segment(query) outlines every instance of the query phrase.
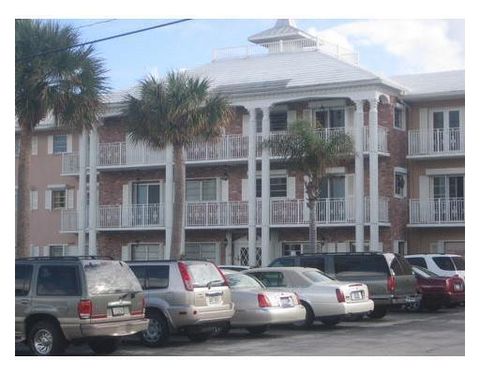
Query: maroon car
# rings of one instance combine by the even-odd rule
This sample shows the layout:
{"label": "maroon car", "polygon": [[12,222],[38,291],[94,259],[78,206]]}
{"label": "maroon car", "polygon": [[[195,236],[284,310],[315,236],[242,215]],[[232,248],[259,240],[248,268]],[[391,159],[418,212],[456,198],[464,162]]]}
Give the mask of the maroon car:
{"label": "maroon car", "polygon": [[412,266],[412,269],[416,277],[417,283],[417,290],[422,296],[420,304],[407,306],[407,309],[413,311],[420,310],[422,307],[429,311],[435,311],[444,306],[453,306],[465,302],[465,285],[463,279],[457,276],[443,277],[438,275],[420,266]]}

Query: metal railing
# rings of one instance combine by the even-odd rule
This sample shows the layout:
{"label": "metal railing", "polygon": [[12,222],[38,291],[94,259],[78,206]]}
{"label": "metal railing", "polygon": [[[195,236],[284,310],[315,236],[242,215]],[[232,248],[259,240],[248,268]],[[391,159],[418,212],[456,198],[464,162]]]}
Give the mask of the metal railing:
{"label": "metal railing", "polygon": [[[379,125],[378,128],[378,152],[387,153],[388,153],[388,132],[387,128]],[[368,126],[364,126],[364,152],[366,152],[370,151],[370,145],[369,128]]]}
{"label": "metal railing", "polygon": [[164,204],[136,204],[127,206],[117,205],[111,205],[99,206],[97,218],[99,228],[119,228],[150,227],[164,227]]}
{"label": "metal railing", "polygon": [[437,224],[460,223],[465,223],[465,213],[464,198],[439,198],[435,199],[427,199],[423,200],[417,199],[409,199],[409,214],[410,224]]}
{"label": "metal railing", "polygon": [[97,164],[99,167],[112,166],[126,166],[149,165],[157,165],[165,163],[165,150],[156,150],[143,143],[135,144],[131,142],[114,142],[112,143],[100,143],[98,146],[98,160]]}
{"label": "metal railing", "polygon": [[187,147],[186,152],[186,161],[192,161],[219,160],[225,160],[246,159],[248,156],[248,137],[240,135],[229,135],[210,141],[196,141]]}
{"label": "metal railing", "polygon": [[186,227],[225,226],[243,226],[248,225],[248,202],[244,201],[231,201],[227,202],[186,202]]}
{"label": "metal railing", "polygon": [[463,130],[458,128],[443,130],[444,129],[425,130],[410,130],[408,133],[408,152],[409,156],[422,155],[461,154],[464,154],[465,150],[465,135]]}

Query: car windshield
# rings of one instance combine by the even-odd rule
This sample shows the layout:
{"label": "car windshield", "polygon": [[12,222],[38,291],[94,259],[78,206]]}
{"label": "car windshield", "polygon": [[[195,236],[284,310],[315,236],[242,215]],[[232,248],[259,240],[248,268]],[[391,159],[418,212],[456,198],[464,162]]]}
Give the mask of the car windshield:
{"label": "car windshield", "polygon": [[213,263],[207,262],[185,262],[188,266],[189,272],[192,278],[193,286],[196,287],[206,287],[210,285],[222,285],[225,283],[223,277],[223,276]]}
{"label": "car windshield", "polygon": [[435,278],[440,276],[431,271],[420,266],[412,266],[412,269],[416,275],[418,275],[424,278]]}
{"label": "car windshield", "polygon": [[265,288],[265,286],[258,280],[254,277],[239,273],[234,274],[227,274],[226,277],[228,281],[230,288],[235,289],[248,289],[255,288],[253,289]]}
{"label": "car windshield", "polygon": [[328,276],[320,271],[307,271],[303,272],[303,275],[313,282],[317,283],[318,282],[325,282],[329,281],[334,280],[334,279]]}
{"label": "car windshield", "polygon": [[455,266],[453,262],[452,261],[451,257],[445,256],[441,256],[437,257],[433,257],[433,260],[438,267],[443,270],[448,271],[455,271]]}
{"label": "car windshield", "polygon": [[465,269],[465,263],[464,258],[460,257],[453,257],[451,258],[453,262],[454,263],[457,270],[464,271]]}
{"label": "car windshield", "polygon": [[91,260],[84,263],[83,266],[86,278],[87,288],[89,295],[111,294],[118,293],[137,292],[142,291],[141,286],[136,277],[127,264],[121,261],[109,261]]}

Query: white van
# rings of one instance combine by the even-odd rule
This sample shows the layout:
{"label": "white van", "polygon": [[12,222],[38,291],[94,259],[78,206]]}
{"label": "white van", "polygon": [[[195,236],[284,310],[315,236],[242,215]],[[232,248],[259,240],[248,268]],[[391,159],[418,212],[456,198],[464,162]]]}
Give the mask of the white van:
{"label": "white van", "polygon": [[465,262],[463,256],[452,254],[416,254],[414,255],[408,255],[404,257],[411,265],[415,265],[423,267],[441,276],[448,276],[446,277],[457,275],[461,277],[465,282]]}

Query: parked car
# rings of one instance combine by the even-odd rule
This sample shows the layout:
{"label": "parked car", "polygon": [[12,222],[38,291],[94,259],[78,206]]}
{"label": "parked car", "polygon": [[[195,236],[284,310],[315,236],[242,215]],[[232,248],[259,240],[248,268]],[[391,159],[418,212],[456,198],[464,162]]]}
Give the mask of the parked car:
{"label": "parked car", "polygon": [[368,287],[370,298],[374,301],[375,307],[370,315],[371,318],[381,318],[385,316],[389,307],[418,302],[420,298],[416,290],[416,280],[409,264],[400,255],[391,253],[318,253],[283,257],[274,260],[269,267],[288,266],[313,267],[340,281],[365,283]]}
{"label": "parked car", "polygon": [[447,277],[440,276],[420,266],[412,266],[412,268],[417,280],[417,288],[422,297],[421,302],[420,303],[408,305],[407,309],[411,311],[417,311],[423,308],[429,311],[435,311],[439,309],[443,306],[454,306],[465,302],[465,287],[463,279],[457,276]]}
{"label": "parked car", "polygon": [[232,299],[235,305],[235,313],[229,324],[223,331],[225,333],[230,328],[244,328],[253,334],[260,334],[265,332],[271,325],[278,324],[286,324],[304,321],[306,317],[306,311],[296,294],[287,290],[267,290],[265,286],[259,280],[252,276],[234,271],[226,270],[224,273],[231,289]]}
{"label": "parked car", "polygon": [[409,255],[404,257],[410,264],[425,268],[440,276],[453,276],[457,275],[465,281],[465,262],[463,256],[452,254],[417,254],[413,255]]}
{"label": "parked car", "polygon": [[243,272],[254,276],[258,279],[268,288],[287,288],[295,292],[299,296],[301,303],[306,308],[306,316],[304,321],[300,325],[306,327],[311,326],[315,320],[319,320],[323,323],[331,326],[335,325],[345,318],[355,316],[361,316],[372,311],[374,307],[373,301],[369,298],[369,294],[367,286],[361,283],[355,283],[341,282],[334,279],[314,268],[290,267],[278,267],[274,268],[257,268]]}
{"label": "parked car", "polygon": [[240,272],[241,271],[247,270],[251,268],[250,266],[234,265],[219,265],[218,268],[223,271],[223,270],[238,271]]}
{"label": "parked car", "polygon": [[95,353],[107,354],[116,350],[118,343],[118,337],[135,334],[146,329],[148,321],[144,316],[144,294],[137,279],[127,264],[121,261],[91,257],[34,257],[15,260],[15,332],[16,342],[25,342],[34,354],[43,356],[59,354],[64,351],[69,343],[75,341],[86,341]]}
{"label": "parked car", "polygon": [[149,320],[148,328],[140,335],[144,344],[151,347],[155,347],[167,343],[171,334],[175,333],[184,334],[191,340],[195,342],[206,341],[216,327],[224,327],[232,317],[235,311],[227,281],[221,271],[212,263],[208,261],[196,261],[190,260],[178,261],[145,261],[129,262],[131,268],[137,277],[145,292],[146,310],[146,316]]}

